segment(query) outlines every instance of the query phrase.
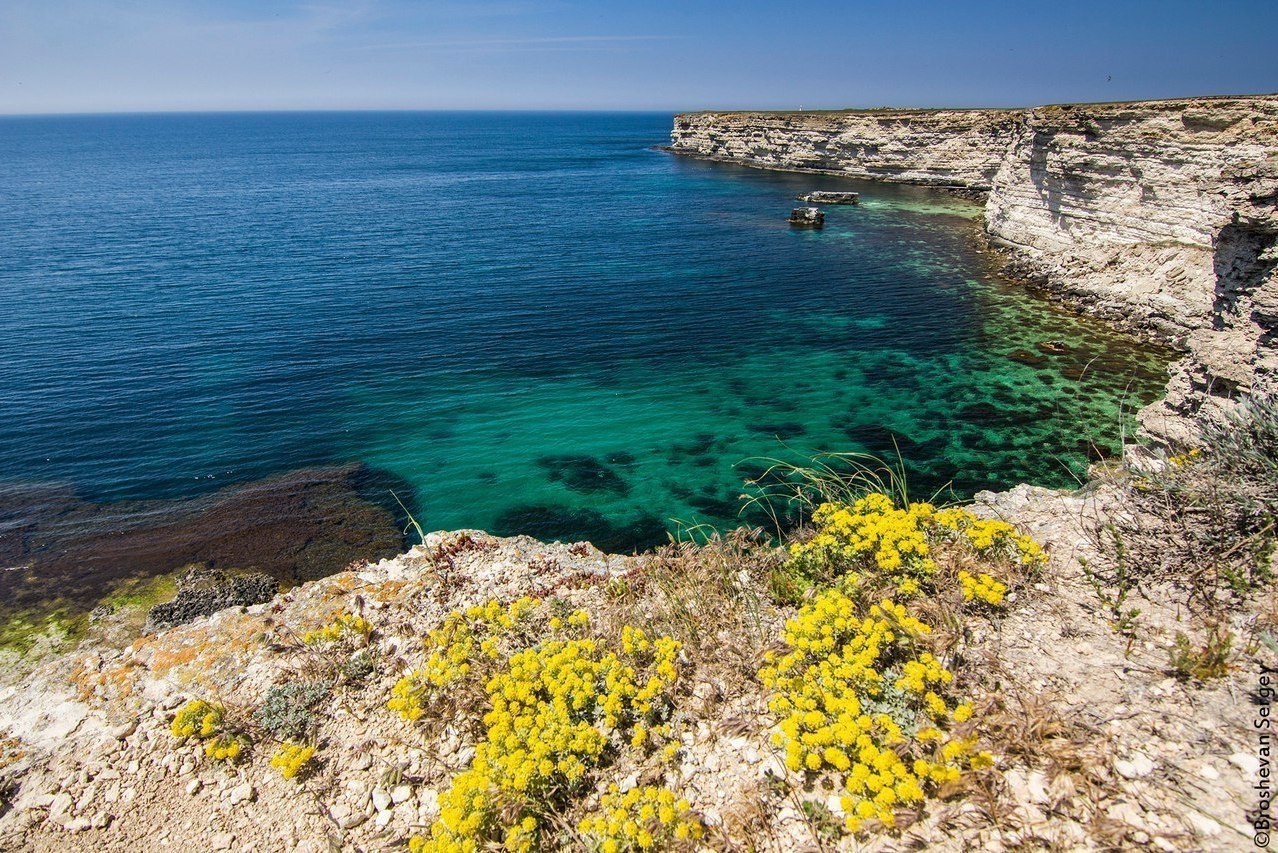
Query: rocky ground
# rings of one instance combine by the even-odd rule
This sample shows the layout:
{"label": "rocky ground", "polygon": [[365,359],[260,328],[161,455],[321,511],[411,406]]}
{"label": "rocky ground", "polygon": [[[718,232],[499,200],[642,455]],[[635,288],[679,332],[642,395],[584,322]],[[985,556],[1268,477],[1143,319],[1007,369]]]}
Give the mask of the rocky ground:
{"label": "rocky ground", "polygon": [[[429,736],[385,707],[392,686],[409,666],[420,663],[423,636],[455,608],[527,595],[561,597],[569,607],[606,608],[616,579],[641,577],[649,557],[607,556],[585,543],[564,545],[464,532],[437,534],[403,556],[305,584],[264,604],[231,609],[126,643],[106,625],[76,650],[7,668],[0,694],[0,770],[6,792],[0,822],[0,848],[7,850],[394,850],[437,818],[442,787],[473,756],[473,744],[447,723]],[[966,624],[962,683],[978,709],[983,738],[997,766],[947,799],[931,801],[919,819],[896,834],[842,835],[828,825],[839,799],[828,792],[805,790],[769,744],[766,698],[757,679],[733,676],[758,666],[752,657],[777,634],[788,611],[765,602],[747,618],[707,599],[697,630],[724,634],[717,661],[684,661],[684,714],[676,730],[682,757],[660,773],[686,796],[709,829],[702,843],[717,849],[1090,849],[1249,850],[1259,758],[1255,731],[1260,666],[1278,664],[1274,653],[1253,639],[1278,624],[1274,602],[1263,595],[1232,610],[1229,627],[1237,638],[1226,676],[1205,682],[1174,678],[1168,663],[1176,632],[1203,635],[1175,584],[1141,586],[1116,609],[1111,590],[1094,587],[1086,568],[1096,558],[1095,521],[1119,510],[1114,486],[1096,485],[1074,495],[1027,487],[982,496],[976,511],[1016,522],[1050,550],[1050,561],[1034,581],[1013,592],[1002,613]],[[340,678],[314,712],[319,749],[317,771],[301,781],[283,779],[264,748],[237,765],[216,761],[169,731],[176,710],[191,698],[207,699],[246,716],[274,684],[320,672],[348,672],[352,646],[333,654],[299,638],[343,614],[361,614],[373,630],[353,651],[369,664]],[[611,772],[623,789],[647,782],[653,770],[622,766]],[[637,618],[658,611],[642,595],[627,605]],[[1133,625],[1116,624],[1129,608],[1140,608]],[[698,602],[683,592],[684,606],[697,613]]]}

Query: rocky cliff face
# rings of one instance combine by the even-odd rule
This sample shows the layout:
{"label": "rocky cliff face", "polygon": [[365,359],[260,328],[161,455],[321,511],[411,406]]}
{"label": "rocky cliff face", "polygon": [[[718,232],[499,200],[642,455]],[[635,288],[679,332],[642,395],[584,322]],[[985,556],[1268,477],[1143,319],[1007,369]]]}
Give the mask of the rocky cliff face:
{"label": "rocky cliff face", "polygon": [[1275,343],[1278,290],[1271,273],[1278,262],[1278,96],[1054,106],[1022,111],[882,111],[797,114],[709,113],[676,116],[672,138],[674,151],[764,167],[819,171],[855,177],[987,190],[986,229],[992,240],[1012,250],[1013,270],[1080,309],[1189,351],[1173,369],[1166,400],[1142,414],[1146,429],[1157,436],[1189,441],[1192,418],[1217,416],[1243,395],[1278,391],[1278,347]]}
{"label": "rocky cliff face", "polygon": [[786,113],[701,113],[676,116],[672,139],[674,151],[765,168],[821,171],[857,178],[988,190],[1002,162],[1009,136],[1020,119],[1019,111],[915,110],[901,111]]}

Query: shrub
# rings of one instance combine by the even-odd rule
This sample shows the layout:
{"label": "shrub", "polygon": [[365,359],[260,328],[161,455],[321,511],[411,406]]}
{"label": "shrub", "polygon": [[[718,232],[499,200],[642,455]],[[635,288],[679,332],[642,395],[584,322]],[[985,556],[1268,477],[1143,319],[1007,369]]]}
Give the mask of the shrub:
{"label": "shrub", "polygon": [[1169,655],[1169,664],[1174,674],[1181,679],[1187,680],[1193,678],[1204,681],[1225,676],[1229,673],[1232,647],[1234,637],[1232,633],[1217,626],[1209,628],[1204,646],[1195,649],[1186,633],[1177,632],[1175,639],[1175,644]]}
{"label": "shrub", "polygon": [[587,634],[591,617],[582,610],[546,621],[547,637],[524,636],[519,630],[537,605],[532,599],[522,599],[504,609],[496,602],[449,615],[442,627],[432,633],[427,665],[397,683],[388,706],[410,720],[419,719],[444,688],[456,693],[472,677],[472,661],[494,660],[500,663],[483,683],[489,710],[483,717],[484,731],[469,768],[458,774],[440,797],[440,818],[431,826],[430,837],[413,837],[409,846],[416,852],[470,849],[498,843],[513,851],[537,849],[554,823],[546,817],[560,812],[587,790],[587,776],[625,744],[649,746],[649,736],[660,731],[672,707],[680,644],[669,637],[654,637],[633,625],[622,628],[618,649]]}
{"label": "shrub", "polygon": [[1111,564],[1126,562],[1140,579],[1169,580],[1187,589],[1189,605],[1213,610],[1225,600],[1246,597],[1274,580],[1273,559],[1278,533],[1278,401],[1254,398],[1218,423],[1205,426],[1200,447],[1173,454],[1161,470],[1133,474],[1124,482],[1128,489],[1126,505],[1132,509],[1096,532],[1096,540]]}
{"label": "shrub", "polygon": [[266,695],[262,703],[254,712],[253,717],[255,724],[268,732],[277,739],[285,741],[302,739],[310,732],[316,722],[311,709],[330,694],[331,685],[324,682],[309,681],[305,682],[290,682],[272,687]]}
{"label": "shrub", "polygon": [[635,787],[623,794],[614,783],[603,796],[597,809],[586,816],[578,824],[578,832],[603,853],[624,853],[628,851],[663,849],[679,846],[691,846],[704,835],[704,826],[686,801],[668,788],[653,786]]}
{"label": "shrub", "polygon": [[336,642],[340,640],[355,640],[367,642],[373,630],[373,624],[361,616],[353,614],[341,614],[335,618],[333,622],[321,628],[306,632],[301,639],[308,645],[319,645]]}
{"label": "shrub", "polygon": [[959,733],[974,713],[970,705],[944,698],[954,677],[923,645],[932,628],[889,599],[863,609],[856,596],[855,581],[847,577],[835,588],[818,593],[785,627],[786,653],[769,653],[758,677],[772,692],[768,707],[780,720],[772,742],[784,750],[787,769],[800,774],[835,773],[846,793],[842,802],[847,829],[858,832],[869,819],[895,826],[897,807],[920,804],[941,785],[957,781],[966,768],[978,769],[993,763],[989,754],[975,751],[976,738]]}
{"label": "shrub", "polygon": [[251,741],[247,736],[228,725],[224,707],[196,699],[188,702],[177,711],[170,727],[171,733],[176,737],[184,739],[195,739],[204,741],[204,752],[206,756],[218,760],[234,763],[246,757],[251,746]]}

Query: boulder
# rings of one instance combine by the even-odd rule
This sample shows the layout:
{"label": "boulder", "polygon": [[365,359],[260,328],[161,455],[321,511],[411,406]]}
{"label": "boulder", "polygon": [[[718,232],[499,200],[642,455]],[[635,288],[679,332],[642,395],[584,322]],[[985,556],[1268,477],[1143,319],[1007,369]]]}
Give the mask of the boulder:
{"label": "boulder", "polygon": [[803,207],[793,209],[789,218],[790,225],[795,227],[810,228],[822,228],[824,224],[824,213],[815,207]]}

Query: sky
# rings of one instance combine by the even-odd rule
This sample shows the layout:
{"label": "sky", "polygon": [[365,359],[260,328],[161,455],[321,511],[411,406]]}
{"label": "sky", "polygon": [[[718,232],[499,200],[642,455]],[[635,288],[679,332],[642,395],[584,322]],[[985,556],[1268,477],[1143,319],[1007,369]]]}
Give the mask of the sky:
{"label": "sky", "polygon": [[829,0],[822,2],[654,0],[308,0],[0,0],[0,113],[118,112],[319,109],[529,109],[642,110],[842,108],[884,106],[1009,106],[1278,91],[1278,2],[1159,0],[968,2]]}

